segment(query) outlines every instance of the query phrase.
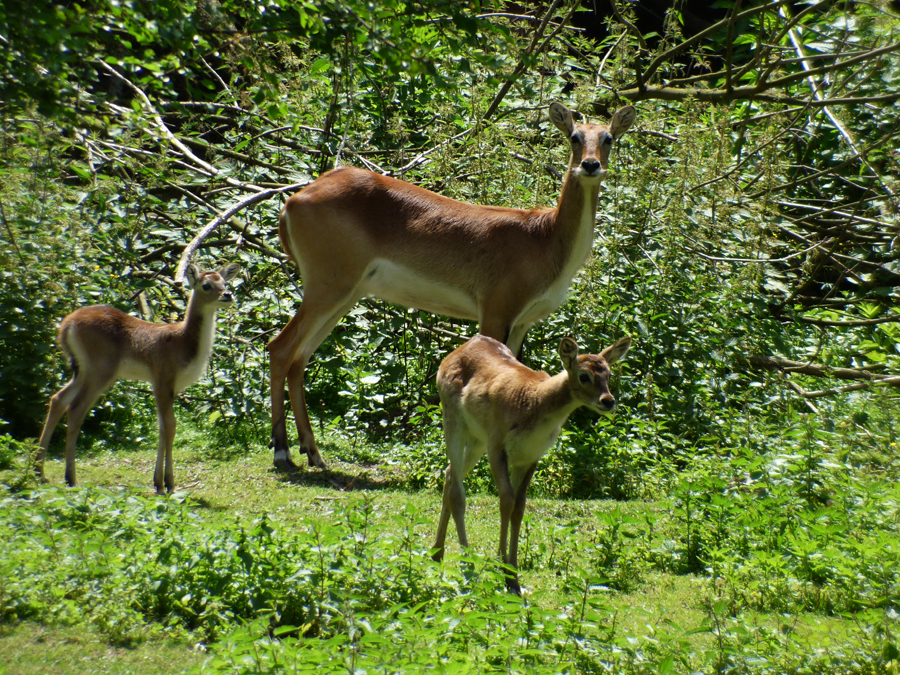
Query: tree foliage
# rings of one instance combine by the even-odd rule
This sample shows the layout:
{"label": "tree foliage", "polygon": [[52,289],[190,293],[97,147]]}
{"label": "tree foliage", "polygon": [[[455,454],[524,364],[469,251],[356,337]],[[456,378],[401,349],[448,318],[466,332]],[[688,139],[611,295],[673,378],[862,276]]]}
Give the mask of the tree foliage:
{"label": "tree foliage", "polygon": [[[644,31],[632,5],[614,2],[609,16],[559,1],[533,5],[531,14],[489,2],[246,2],[242,0],[145,3],[101,1],[52,6],[6,3],[0,10],[0,87],[3,103],[2,272],[8,281],[0,295],[2,412],[19,435],[35,435],[42,405],[62,370],[52,354],[53,322],[82,303],[105,301],[162,321],[184,308],[177,282],[190,255],[216,262],[238,259],[246,270],[239,310],[226,319],[209,383],[188,392],[191,408],[218,421],[223,437],[260,440],[268,435],[266,341],[285,324],[302,297],[302,281],[280,250],[274,228],[282,199],[334,165],[349,163],[388,173],[462,200],[519,207],[553,204],[558,193],[567,148],[546,120],[546,105],[558,99],[599,120],[627,100],[639,108],[638,126],[619,144],[601,201],[594,255],[561,311],[533,330],[527,346],[531,365],[554,369],[559,336],[575,333],[588,349],[630,333],[637,343],[617,383],[625,410],[615,430],[579,415],[542,484],[563,494],[633,494],[616,476],[636,475],[660,460],[697,448],[717,450],[738,418],[774,418],[799,409],[837,424],[864,425],[878,447],[888,447],[897,362],[900,225],[898,221],[898,20],[885,3],[718,3],[706,27],[689,35],[676,2],[657,31]],[[368,300],[351,313],[315,355],[308,379],[313,420],[348,434],[426,443],[412,451],[427,484],[442,462],[432,377],[440,360],[473,326]],[[853,392],[834,392],[833,366],[857,373]],[[599,38],[574,27],[602,23]],[[103,415],[125,414],[112,399]]]}

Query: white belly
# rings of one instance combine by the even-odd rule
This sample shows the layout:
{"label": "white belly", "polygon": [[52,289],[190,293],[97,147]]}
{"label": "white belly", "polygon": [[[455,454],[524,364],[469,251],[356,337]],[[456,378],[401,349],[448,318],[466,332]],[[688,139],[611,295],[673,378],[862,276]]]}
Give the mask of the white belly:
{"label": "white belly", "polygon": [[151,370],[146,363],[134,359],[126,358],[120,362],[115,375],[116,379],[121,379],[150,382],[153,382],[153,375]]}
{"label": "white belly", "polygon": [[475,298],[470,294],[459,288],[430,279],[388,260],[375,259],[370,266],[370,270],[375,270],[367,274],[361,286],[364,295],[377,297],[399,305],[420,309],[431,313],[473,320],[478,320],[478,310]]}

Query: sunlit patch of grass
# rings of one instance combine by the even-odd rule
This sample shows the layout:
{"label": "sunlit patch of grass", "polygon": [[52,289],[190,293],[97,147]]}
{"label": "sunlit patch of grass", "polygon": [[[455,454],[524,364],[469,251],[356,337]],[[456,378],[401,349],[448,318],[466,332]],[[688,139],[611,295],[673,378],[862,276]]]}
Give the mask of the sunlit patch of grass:
{"label": "sunlit patch of grass", "polygon": [[0,668],[0,673],[14,675],[175,675],[190,672],[201,664],[207,654],[183,640],[157,640],[140,644],[130,648],[112,647],[106,637],[84,626],[64,627],[46,626],[29,622],[23,622],[0,629],[0,654],[4,654]]}
{"label": "sunlit patch of grass", "polygon": [[[261,444],[244,453],[209,453],[204,436],[188,426],[175,451],[177,494],[165,500],[152,495],[153,448],[93,454],[79,459],[80,489],[62,489],[62,461],[48,462],[49,490],[8,492],[6,512],[16,523],[10,541],[29,550],[2,560],[6,580],[21,577],[23,563],[40,588],[22,618],[51,625],[80,621],[116,655],[124,644],[138,651],[161,640],[204,641],[223,658],[245,658],[265,673],[278,649],[297,656],[299,663],[333,658],[346,665],[348,642],[329,642],[323,638],[351,640],[356,620],[392,633],[398,649],[455,644],[445,628],[467,611],[493,618],[471,624],[473,652],[446,656],[467,673],[497,667],[495,646],[507,644],[529,614],[536,623],[533,672],[587,672],[613,666],[627,674],[678,668],[691,673],[705,668],[790,669],[817,666],[824,673],[842,673],[850,663],[863,663],[858,673],[877,672],[895,647],[897,583],[889,561],[874,565],[896,535],[896,487],[862,478],[830,483],[833,505],[809,500],[806,481],[829,468],[801,454],[779,463],[750,458],[774,477],[759,474],[757,485],[732,491],[721,479],[727,460],[698,461],[685,467],[671,496],[657,501],[563,500],[541,497],[528,501],[520,544],[520,575],[526,602],[514,611],[495,567],[499,517],[498,498],[489,491],[470,491],[466,518],[471,550],[461,552],[451,525],[445,562],[438,564],[429,559],[442,498],[439,488],[412,490],[402,467],[393,462],[355,463],[341,439],[324,438],[328,471],[305,467],[287,473],[273,469],[271,450]],[[292,621],[310,635],[302,642],[271,642],[270,629]],[[14,584],[0,587],[0,610],[14,617],[19,611]],[[422,635],[415,614],[390,614],[406,603],[429,603]],[[589,649],[574,656],[554,635],[582,635]],[[98,610],[66,595],[86,593],[86,581]],[[82,557],[98,567],[83,580],[78,578]],[[10,484],[22,469],[0,470],[0,483]],[[27,662],[38,653],[25,649],[23,672],[43,672]],[[206,666],[209,673],[230,672],[213,659]],[[57,556],[55,565],[37,566],[37,561]],[[685,574],[688,561],[706,566]],[[242,598],[268,598],[248,607]],[[359,666],[377,666],[365,653]],[[816,609],[815,593],[829,601]],[[776,527],[787,534],[771,538]]]}

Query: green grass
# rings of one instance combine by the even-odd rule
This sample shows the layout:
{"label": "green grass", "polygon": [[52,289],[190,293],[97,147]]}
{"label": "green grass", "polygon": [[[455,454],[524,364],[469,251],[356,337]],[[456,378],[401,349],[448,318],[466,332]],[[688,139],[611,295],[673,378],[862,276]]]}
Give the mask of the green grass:
{"label": "green grass", "polygon": [[[451,530],[446,563],[434,564],[428,556],[440,507],[439,490],[413,490],[401,464],[354,464],[354,448],[336,437],[322,444],[331,468],[286,474],[273,469],[268,448],[206,448],[208,441],[184,424],[174,453],[178,494],[160,499],[151,491],[154,450],[95,451],[78,460],[79,489],[62,488],[64,463],[52,455],[45,467],[51,486],[30,490],[20,461],[0,474],[0,482],[14,487],[0,501],[0,528],[11,545],[0,556],[0,651],[17,655],[3,665],[8,673],[198,672],[219,673],[300,672],[307,664],[324,672],[419,672],[438,653],[445,672],[673,672],[780,672],[875,673],[895,670],[898,627],[898,490],[894,482],[868,471],[836,470],[830,482],[831,504],[810,501],[810,461],[798,464],[792,480],[782,462],[753,489],[730,488],[720,476],[743,462],[696,463],[670,479],[669,496],[652,502],[575,501],[541,498],[529,500],[520,554],[525,603],[504,593],[502,577],[492,562],[497,544],[498,505],[491,493],[471,493],[466,514],[472,550],[463,557]],[[378,456],[378,448],[365,447],[366,457]]]}
{"label": "green grass", "polygon": [[128,648],[112,646],[106,637],[84,626],[70,627],[50,627],[27,622],[0,628],[0,654],[4,655],[0,668],[0,675],[174,675],[187,673],[201,665],[206,655],[193,645],[175,640],[169,641],[147,641]]}

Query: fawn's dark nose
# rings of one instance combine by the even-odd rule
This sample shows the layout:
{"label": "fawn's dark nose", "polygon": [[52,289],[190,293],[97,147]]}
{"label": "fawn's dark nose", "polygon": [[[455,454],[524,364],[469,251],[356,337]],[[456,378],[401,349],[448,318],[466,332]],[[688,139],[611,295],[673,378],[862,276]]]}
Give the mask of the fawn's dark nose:
{"label": "fawn's dark nose", "polygon": [[605,394],[600,397],[600,405],[608,411],[612,411],[616,405],[616,401],[614,397],[610,394]]}
{"label": "fawn's dark nose", "polygon": [[581,165],[583,169],[586,173],[591,174],[595,173],[600,167],[600,162],[595,159],[586,159],[582,161]]}

